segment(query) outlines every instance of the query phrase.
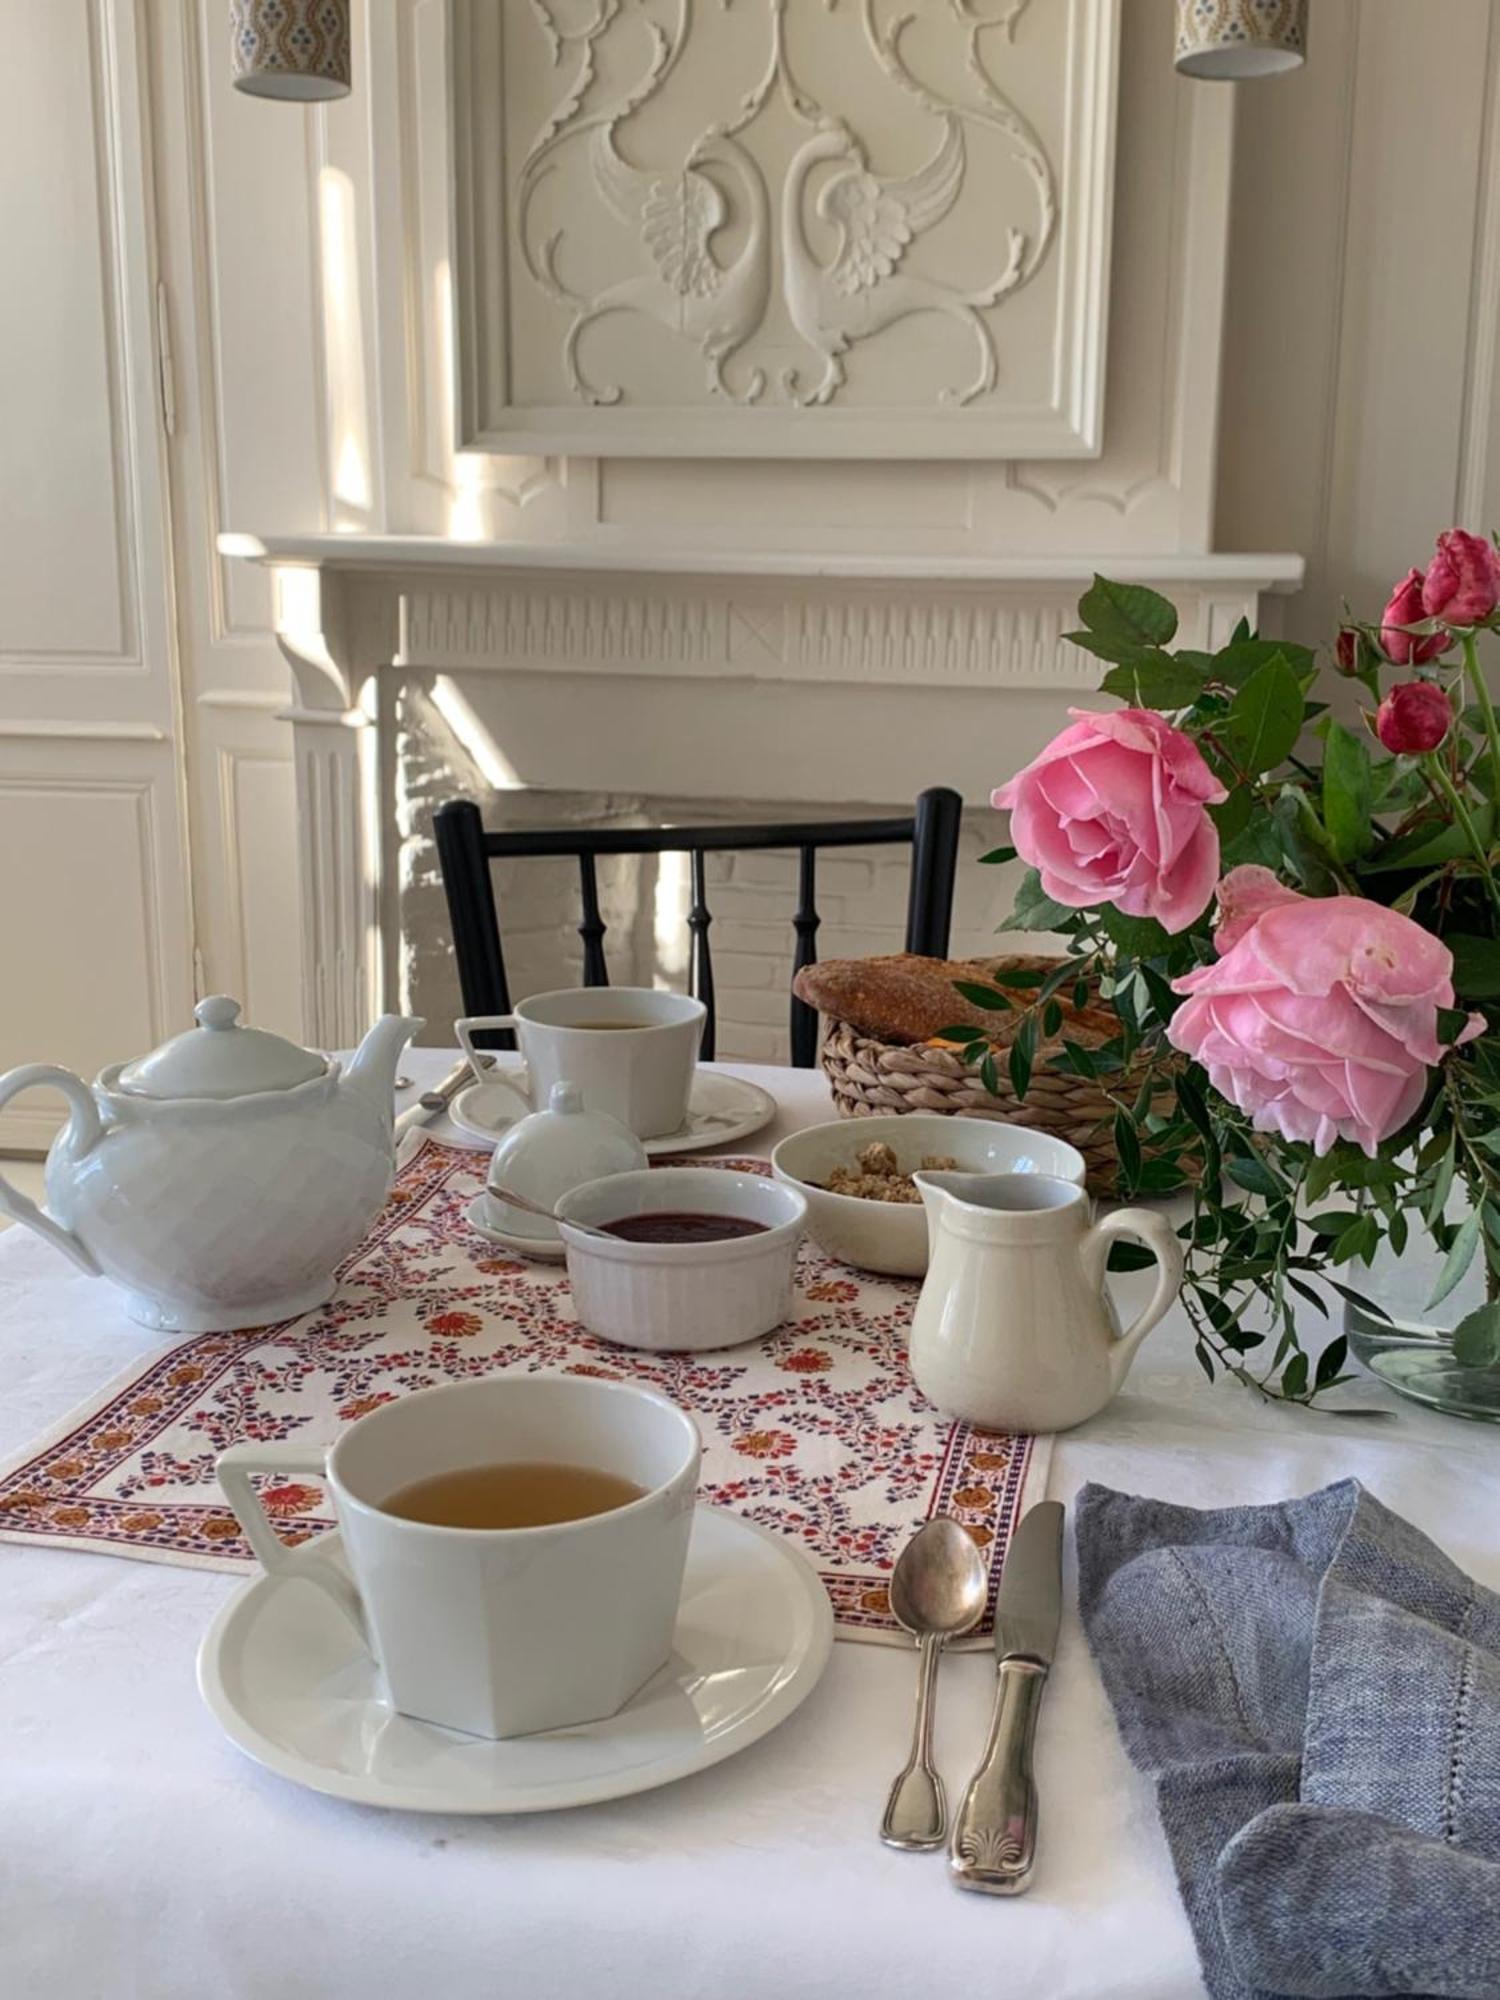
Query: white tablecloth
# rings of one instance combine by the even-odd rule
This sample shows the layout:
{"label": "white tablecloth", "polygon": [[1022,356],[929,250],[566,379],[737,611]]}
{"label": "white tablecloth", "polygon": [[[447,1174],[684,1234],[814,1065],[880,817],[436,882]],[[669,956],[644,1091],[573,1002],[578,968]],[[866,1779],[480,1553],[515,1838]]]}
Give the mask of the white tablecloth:
{"label": "white tablecloth", "polygon": [[[0,1993],[18,2000],[270,2000],[454,2000],[503,1995],[519,2000],[788,2000],[976,1993],[1030,2000],[1171,2000],[1203,1993],[1147,1786],[1127,1765],[1070,1603],[1040,1729],[1037,1760],[1043,1819],[1038,1870],[1027,1897],[997,1902],[950,1889],[942,1857],[891,1853],[874,1836],[888,1780],[904,1755],[914,1676],[907,1655],[841,1643],[821,1685],[791,1722],[737,1759],[656,1794],[567,1814],[488,1822],[384,1814],[311,1796],[252,1765],[221,1737],[194,1691],[198,1637],[235,1582],[222,1576],[76,1553],[0,1545]],[[1400,1412],[1385,1423],[1266,1408],[1232,1385],[1207,1385],[1177,1314],[1148,1341],[1125,1391],[1102,1416],[1058,1441],[1049,1491],[1066,1502],[1088,1478],[1202,1505],[1285,1496],[1355,1473],[1491,1587],[1500,1587],[1500,1461],[1493,1432],[1404,1406],[1369,1382],[1356,1400]],[[126,1321],[114,1294],[18,1227],[0,1237],[0,1456],[22,1447],[156,1338]],[[935,1748],[952,1794],[964,1783],[984,1732],[993,1670],[984,1655],[944,1664]],[[782,1131],[830,1115],[817,1073],[753,1069],[784,1106],[777,1128],[731,1150],[764,1152]],[[413,1052],[411,1073],[427,1079],[448,1065],[441,1052]]]}

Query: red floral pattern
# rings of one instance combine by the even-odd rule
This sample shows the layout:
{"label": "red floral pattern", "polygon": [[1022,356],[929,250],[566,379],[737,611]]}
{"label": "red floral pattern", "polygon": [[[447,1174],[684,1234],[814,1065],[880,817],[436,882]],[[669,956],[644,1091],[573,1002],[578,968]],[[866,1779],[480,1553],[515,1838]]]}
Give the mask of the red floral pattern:
{"label": "red floral pattern", "polygon": [[[397,1396],[434,1384],[535,1368],[643,1382],[692,1412],[705,1440],[702,1496],[786,1535],[805,1550],[828,1586],[842,1636],[895,1639],[885,1586],[897,1552],[921,1522],[939,1512],[959,1518],[983,1550],[994,1579],[1028,1486],[1039,1487],[1045,1453],[1030,1439],[973,1432],[932,1410],[909,1379],[905,1349],[916,1284],[854,1273],[806,1246],[792,1320],[763,1342],[709,1354],[638,1354],[600,1343],[575,1323],[564,1270],[500,1257],[466,1225],[464,1208],[483,1184],[484,1157],[429,1139],[404,1167],[384,1214],[342,1270],[339,1291],[327,1307],[280,1325],[192,1337],[140,1364],[0,1474],[0,1537],[242,1571],[251,1559],[213,1479],[214,1457],[229,1444],[331,1439],[340,1427]],[[313,1481],[275,1479],[262,1496],[284,1539],[295,1546],[332,1525],[325,1493]],[[764,1173],[764,1162],[736,1159],[722,1164]]]}

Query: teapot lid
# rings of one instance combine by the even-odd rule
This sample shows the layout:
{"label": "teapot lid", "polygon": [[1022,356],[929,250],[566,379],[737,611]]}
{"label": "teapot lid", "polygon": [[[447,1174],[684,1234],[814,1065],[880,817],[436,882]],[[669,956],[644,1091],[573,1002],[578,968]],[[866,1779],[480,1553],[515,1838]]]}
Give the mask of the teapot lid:
{"label": "teapot lid", "polygon": [[154,1051],[131,1062],[120,1071],[117,1087],[130,1094],[158,1099],[198,1098],[221,1099],[293,1088],[325,1073],[325,1059],[276,1034],[239,1025],[240,1003],[226,996],[211,996],[195,1007],[197,1026],[172,1037]]}

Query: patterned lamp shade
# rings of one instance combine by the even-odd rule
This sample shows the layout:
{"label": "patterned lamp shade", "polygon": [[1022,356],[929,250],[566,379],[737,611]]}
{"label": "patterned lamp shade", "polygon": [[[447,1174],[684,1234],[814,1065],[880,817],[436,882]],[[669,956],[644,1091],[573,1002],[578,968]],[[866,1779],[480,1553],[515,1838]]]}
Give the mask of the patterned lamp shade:
{"label": "patterned lamp shade", "polygon": [[1196,78],[1232,81],[1248,80],[1278,74],[1298,67],[1305,61],[1307,0],[1177,0],[1175,63],[1179,71]]}
{"label": "patterned lamp shade", "polygon": [[232,78],[236,88],[253,95],[303,102],[345,97],[350,91],[350,0],[230,0]]}

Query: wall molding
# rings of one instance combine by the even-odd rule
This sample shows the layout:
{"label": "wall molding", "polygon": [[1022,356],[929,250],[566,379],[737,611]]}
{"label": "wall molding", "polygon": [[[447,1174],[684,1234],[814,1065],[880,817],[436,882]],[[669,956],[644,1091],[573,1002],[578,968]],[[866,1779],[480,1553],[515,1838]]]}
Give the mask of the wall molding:
{"label": "wall molding", "polygon": [[[904,459],[1097,456],[1102,440],[1120,0],[1073,0],[986,17],[967,8],[908,10],[878,0],[813,10],[764,0],[727,21],[686,1],[643,42],[639,14],[609,5],[566,25],[548,11],[451,0],[455,311],[462,443],[507,453]],[[718,37],[712,79],[695,59],[706,37]],[[525,105],[530,119],[504,130],[503,107]],[[944,334],[916,342],[906,321]]]}

